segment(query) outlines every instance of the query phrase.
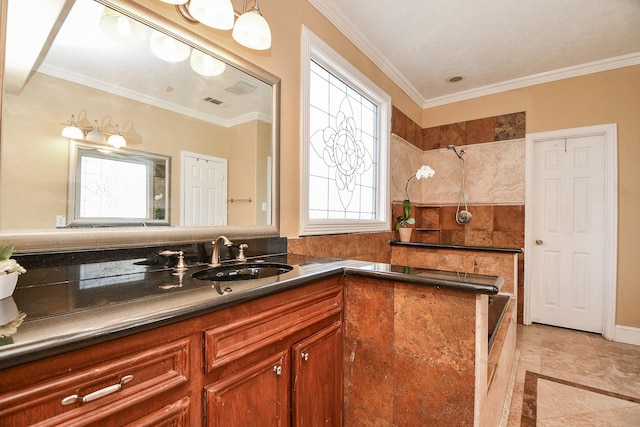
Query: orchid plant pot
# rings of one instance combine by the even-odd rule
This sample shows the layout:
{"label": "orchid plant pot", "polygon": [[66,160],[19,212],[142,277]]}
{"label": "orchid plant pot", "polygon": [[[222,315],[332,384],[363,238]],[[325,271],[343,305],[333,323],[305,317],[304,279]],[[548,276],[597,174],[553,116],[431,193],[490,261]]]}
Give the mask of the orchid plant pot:
{"label": "orchid plant pot", "polygon": [[16,286],[19,274],[18,272],[13,272],[6,274],[0,274],[0,300],[12,296]]}
{"label": "orchid plant pot", "polygon": [[402,227],[398,229],[400,240],[402,242],[410,242],[413,228],[406,227]]}

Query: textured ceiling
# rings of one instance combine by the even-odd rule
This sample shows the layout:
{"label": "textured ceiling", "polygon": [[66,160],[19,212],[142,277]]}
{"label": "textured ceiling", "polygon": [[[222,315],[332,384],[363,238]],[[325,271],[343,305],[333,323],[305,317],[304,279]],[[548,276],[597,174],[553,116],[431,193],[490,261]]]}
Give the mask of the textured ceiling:
{"label": "textured ceiling", "polygon": [[[424,108],[547,81],[640,63],[640,0],[395,0],[391,2],[379,0],[308,0],[393,79],[411,98]],[[451,76],[462,76],[463,80],[457,83],[446,82]]]}

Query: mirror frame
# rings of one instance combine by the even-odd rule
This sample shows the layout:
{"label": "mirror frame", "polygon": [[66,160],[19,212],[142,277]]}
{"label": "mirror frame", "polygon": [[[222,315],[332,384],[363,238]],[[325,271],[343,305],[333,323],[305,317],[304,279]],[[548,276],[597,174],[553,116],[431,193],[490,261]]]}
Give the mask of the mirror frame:
{"label": "mirror frame", "polygon": [[[273,187],[272,198],[272,224],[264,226],[237,226],[195,227],[176,226],[162,227],[128,227],[101,229],[27,230],[6,231],[0,229],[0,244],[14,244],[16,253],[37,253],[60,252],[79,250],[106,249],[204,242],[210,241],[222,234],[232,238],[279,237],[279,171],[281,82],[280,78],[217,45],[200,35],[141,5],[124,0],[94,0],[142,23],[203,51],[271,85],[273,89],[272,156],[273,161],[272,176]],[[0,0],[0,44],[3,48],[0,53],[0,148],[2,145],[2,121],[3,107],[5,51],[8,4],[8,0]],[[4,183],[0,181],[0,203],[2,203],[1,187]]]}

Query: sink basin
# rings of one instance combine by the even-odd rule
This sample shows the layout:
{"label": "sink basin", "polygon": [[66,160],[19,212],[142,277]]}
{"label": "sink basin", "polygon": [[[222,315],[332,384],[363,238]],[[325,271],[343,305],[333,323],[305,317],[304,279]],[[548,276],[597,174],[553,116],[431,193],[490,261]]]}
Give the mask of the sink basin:
{"label": "sink basin", "polygon": [[191,276],[195,279],[213,281],[233,281],[248,280],[276,276],[290,271],[294,268],[290,265],[279,263],[258,262],[260,263],[252,263],[225,265],[214,267],[196,272]]}

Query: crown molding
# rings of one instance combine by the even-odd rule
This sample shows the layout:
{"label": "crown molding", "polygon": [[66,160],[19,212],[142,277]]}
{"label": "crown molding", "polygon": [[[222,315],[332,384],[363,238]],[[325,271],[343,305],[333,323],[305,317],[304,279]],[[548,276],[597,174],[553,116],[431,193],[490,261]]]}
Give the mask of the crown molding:
{"label": "crown molding", "polygon": [[491,85],[484,86],[439,97],[428,99],[422,105],[423,109],[439,106],[470,99],[526,87],[590,74],[640,64],[640,52],[630,54],[559,69],[514,79]]}
{"label": "crown molding", "polygon": [[307,0],[323,15],[402,90],[418,105],[425,109],[507,91],[549,82],[640,64],[640,52],[620,56],[536,74],[481,87],[433,98],[425,98],[418,91],[390,61],[373,45],[369,41],[365,34],[358,30],[344,13],[338,8],[332,7],[330,3],[322,0]]}
{"label": "crown molding", "polygon": [[373,45],[369,41],[368,37],[357,28],[339,8],[332,7],[328,2],[321,0],[307,0],[323,15],[365,55],[377,66],[418,105],[422,105],[427,101],[392,63]]}

